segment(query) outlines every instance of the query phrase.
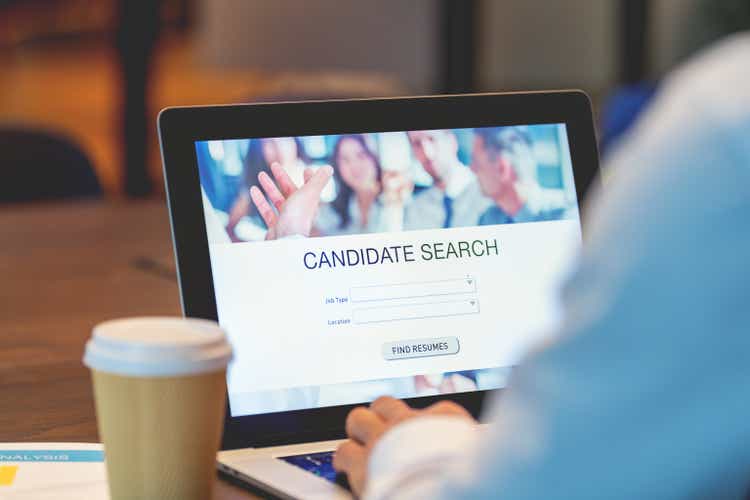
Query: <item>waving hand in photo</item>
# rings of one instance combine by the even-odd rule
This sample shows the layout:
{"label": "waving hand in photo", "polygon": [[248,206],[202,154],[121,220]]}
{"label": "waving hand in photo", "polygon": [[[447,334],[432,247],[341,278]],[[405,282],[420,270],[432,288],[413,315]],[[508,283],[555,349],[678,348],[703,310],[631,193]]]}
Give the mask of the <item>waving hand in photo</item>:
{"label": "waving hand in photo", "polygon": [[312,230],[314,220],[320,204],[321,193],[329,181],[333,173],[331,166],[325,166],[315,170],[308,168],[304,170],[304,184],[298,188],[284,169],[279,164],[273,163],[271,167],[273,179],[266,172],[261,172],[258,176],[258,180],[263,190],[253,185],[250,190],[250,196],[258,211],[268,227],[267,240],[272,240],[294,235],[309,237]]}

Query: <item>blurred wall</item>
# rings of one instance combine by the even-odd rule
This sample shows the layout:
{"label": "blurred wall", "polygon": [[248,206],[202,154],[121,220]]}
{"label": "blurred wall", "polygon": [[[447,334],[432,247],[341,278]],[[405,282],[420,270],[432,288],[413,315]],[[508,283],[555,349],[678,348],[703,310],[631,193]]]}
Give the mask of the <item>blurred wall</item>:
{"label": "blurred wall", "polygon": [[[439,1],[433,0],[200,0],[198,7],[198,44],[201,60],[224,67],[252,67],[267,70],[376,70],[399,78],[411,92],[429,92],[439,86]],[[582,88],[595,96],[605,94],[618,81],[619,0],[568,0],[557,2],[546,0],[480,0],[478,44],[478,89],[483,90],[509,90],[574,87]],[[686,31],[697,0],[649,0],[648,55],[649,73],[656,78],[672,67],[684,55]]]}
{"label": "blurred wall", "polygon": [[483,88],[501,90],[532,88],[551,88],[574,87],[596,92],[606,88],[614,82],[617,73],[616,52],[617,48],[616,15],[617,2],[613,0],[567,0],[560,2],[545,0],[483,0],[484,13],[481,18],[481,51],[479,55],[480,81]]}
{"label": "blurred wall", "polygon": [[420,92],[431,90],[436,77],[437,3],[431,0],[200,0],[197,9],[197,39],[201,58],[209,63],[227,67],[256,67],[268,70],[286,70],[305,71],[328,70],[376,71],[397,77],[413,91]]}
{"label": "blurred wall", "polygon": [[660,76],[670,69],[685,55],[687,40],[687,28],[691,23],[691,18],[697,6],[697,0],[651,0],[651,25],[648,32],[650,40],[651,53],[650,62],[652,75],[656,77]]}

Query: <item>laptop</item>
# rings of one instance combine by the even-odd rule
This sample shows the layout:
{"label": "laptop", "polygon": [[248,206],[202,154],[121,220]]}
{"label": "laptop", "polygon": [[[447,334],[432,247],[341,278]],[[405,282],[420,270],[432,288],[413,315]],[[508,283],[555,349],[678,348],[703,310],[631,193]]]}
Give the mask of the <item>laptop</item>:
{"label": "laptop", "polygon": [[589,99],[579,91],[352,100],[167,108],[159,115],[159,129],[183,312],[187,316],[217,320],[227,333],[236,354],[227,374],[227,410],[217,467],[221,474],[268,494],[288,498],[350,498],[346,481],[331,468],[332,452],[345,436],[344,423],[347,412],[384,394],[399,397],[419,408],[449,398],[479,416],[485,397],[505,387],[510,373],[528,351],[551,337],[561,319],[558,290],[582,245],[581,201],[596,177],[598,162]]}

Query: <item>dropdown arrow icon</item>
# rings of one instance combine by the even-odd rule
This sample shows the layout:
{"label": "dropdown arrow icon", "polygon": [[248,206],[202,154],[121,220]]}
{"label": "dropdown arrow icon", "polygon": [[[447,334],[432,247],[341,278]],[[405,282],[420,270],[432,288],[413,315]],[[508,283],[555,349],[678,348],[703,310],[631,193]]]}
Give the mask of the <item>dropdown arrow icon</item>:
{"label": "dropdown arrow icon", "polygon": [[467,282],[470,286],[472,284],[473,280],[467,280]]}

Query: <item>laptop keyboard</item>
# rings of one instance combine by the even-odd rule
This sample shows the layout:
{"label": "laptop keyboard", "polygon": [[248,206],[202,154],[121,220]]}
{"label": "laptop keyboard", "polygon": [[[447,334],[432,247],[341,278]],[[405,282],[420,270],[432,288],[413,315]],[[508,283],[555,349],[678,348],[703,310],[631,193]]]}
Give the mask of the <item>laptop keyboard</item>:
{"label": "laptop keyboard", "polygon": [[345,474],[336,473],[332,465],[333,451],[282,457],[278,457],[279,459],[303,469],[309,472],[341,486],[348,490],[351,490]]}

